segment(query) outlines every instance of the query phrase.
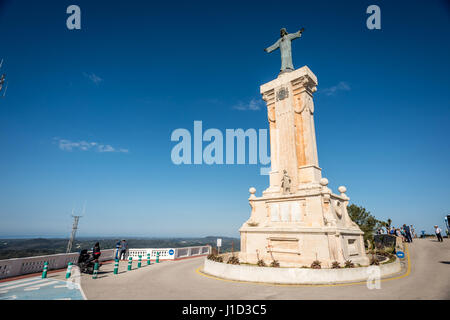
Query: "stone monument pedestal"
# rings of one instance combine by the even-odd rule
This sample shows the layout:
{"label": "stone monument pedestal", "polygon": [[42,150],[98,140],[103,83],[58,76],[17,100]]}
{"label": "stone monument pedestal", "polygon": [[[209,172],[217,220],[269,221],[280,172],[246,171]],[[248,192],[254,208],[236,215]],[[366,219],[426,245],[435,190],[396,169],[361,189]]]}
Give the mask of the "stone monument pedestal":
{"label": "stone monument pedestal", "polygon": [[369,260],[365,253],[362,231],[350,218],[347,212],[348,199],[345,186],[339,187],[340,195],[334,194],[327,186],[329,181],[322,177],[318,161],[314,124],[314,111],[313,94],[316,90],[317,78],[308,67],[304,66],[292,72],[281,73],[276,79],[261,86],[260,91],[267,104],[270,133],[271,159],[270,185],[259,198],[255,196],[256,190],[251,188],[249,201],[251,208],[251,217],[240,227],[241,243],[240,262],[255,264],[262,259],[268,265],[274,260],[286,267],[309,267],[314,260],[320,261],[322,267],[331,267],[333,260],[343,264],[345,260],[351,260],[354,264],[369,265]]}

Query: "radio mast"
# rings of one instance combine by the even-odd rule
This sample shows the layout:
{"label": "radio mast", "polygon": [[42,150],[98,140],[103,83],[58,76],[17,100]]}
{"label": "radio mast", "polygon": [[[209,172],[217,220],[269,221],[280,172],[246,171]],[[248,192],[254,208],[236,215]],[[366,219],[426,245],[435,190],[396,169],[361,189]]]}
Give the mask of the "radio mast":
{"label": "radio mast", "polygon": [[[72,216],[74,219],[71,236],[67,247],[66,253],[70,253],[72,249],[73,244],[75,239],[76,232],[78,228],[78,226],[79,218],[83,216],[77,216],[73,214],[74,210],[72,210]],[[85,207],[84,205],[83,214],[85,211]]]}

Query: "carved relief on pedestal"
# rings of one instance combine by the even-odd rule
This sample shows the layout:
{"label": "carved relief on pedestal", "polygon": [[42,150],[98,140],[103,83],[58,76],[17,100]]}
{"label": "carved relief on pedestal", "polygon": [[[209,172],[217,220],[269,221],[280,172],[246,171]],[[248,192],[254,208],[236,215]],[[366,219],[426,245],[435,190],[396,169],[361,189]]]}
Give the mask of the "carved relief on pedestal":
{"label": "carved relief on pedestal", "polygon": [[338,250],[337,245],[338,237],[337,239],[334,233],[329,233],[328,235],[329,251],[330,257],[332,261],[336,261],[339,259],[338,254]]}
{"label": "carved relief on pedestal", "polygon": [[[275,253],[282,254],[293,254],[300,255],[301,251],[301,244],[298,238],[292,237],[293,238],[287,237],[270,237],[266,239],[268,243],[266,247],[267,252],[271,254]],[[271,259],[277,260],[276,256]]]}
{"label": "carved relief on pedestal", "polygon": [[283,194],[290,194],[291,192],[291,179],[287,173],[287,171],[285,170],[283,170],[283,176],[281,180],[281,186]]}
{"label": "carved relief on pedestal", "polygon": [[270,222],[294,222],[298,223],[304,220],[305,208],[305,200],[304,199],[297,201],[275,202],[271,202],[267,203],[266,208]]}
{"label": "carved relief on pedestal", "polygon": [[343,215],[343,207],[342,203],[338,200],[334,200],[334,210],[336,214],[336,216],[340,219],[342,219]]}
{"label": "carved relief on pedestal", "polygon": [[353,221],[352,220],[349,215],[347,209],[348,204],[350,199],[345,193],[347,190],[345,186],[340,186],[338,189],[341,194],[339,195],[346,200],[343,201],[342,210],[342,214],[344,217],[346,224],[346,226],[359,228],[357,224]]}
{"label": "carved relief on pedestal", "polygon": [[285,99],[289,97],[289,92],[288,88],[282,87],[277,91],[276,96],[276,101],[280,101]]}
{"label": "carved relief on pedestal", "polygon": [[322,197],[323,205],[322,203],[324,225],[327,226],[336,227],[336,220],[333,214],[333,208],[331,200],[331,190],[327,187],[328,183],[328,179],[324,178],[320,179],[320,183],[322,186]]}
{"label": "carved relief on pedestal", "polygon": [[300,222],[302,219],[302,206],[301,208],[300,203],[301,202],[295,201],[291,203],[291,221],[294,222]]}
{"label": "carved relief on pedestal", "polygon": [[279,212],[279,204],[277,203],[271,203],[270,206],[270,221],[275,222],[276,222],[280,221]]}

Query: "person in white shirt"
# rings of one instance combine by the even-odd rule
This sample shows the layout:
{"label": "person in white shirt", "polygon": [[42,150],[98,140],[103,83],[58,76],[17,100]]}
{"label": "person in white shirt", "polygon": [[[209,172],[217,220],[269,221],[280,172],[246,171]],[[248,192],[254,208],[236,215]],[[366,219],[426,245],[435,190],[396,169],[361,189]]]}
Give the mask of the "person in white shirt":
{"label": "person in white shirt", "polygon": [[417,236],[415,232],[415,228],[414,230],[413,225],[410,225],[411,234],[413,238],[417,238]]}
{"label": "person in white shirt", "polygon": [[438,226],[438,225],[433,226],[435,227],[435,231],[437,238],[439,242],[443,242],[443,239],[441,234],[441,230]]}

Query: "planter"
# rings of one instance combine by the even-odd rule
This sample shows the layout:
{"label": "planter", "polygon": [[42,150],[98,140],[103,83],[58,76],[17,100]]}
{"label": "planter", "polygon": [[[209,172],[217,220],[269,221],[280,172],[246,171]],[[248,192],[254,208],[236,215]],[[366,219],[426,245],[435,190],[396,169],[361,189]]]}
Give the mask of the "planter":
{"label": "planter", "polygon": [[373,270],[378,266],[381,278],[401,272],[401,265],[398,259],[391,263],[377,266],[331,269],[290,268],[282,268],[262,267],[247,265],[233,265],[224,263],[220,263],[205,259],[203,272],[210,275],[225,279],[243,281],[282,284],[330,284],[365,281],[370,277],[375,275]]}

